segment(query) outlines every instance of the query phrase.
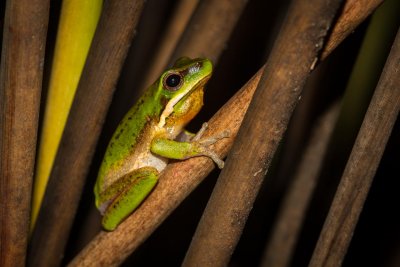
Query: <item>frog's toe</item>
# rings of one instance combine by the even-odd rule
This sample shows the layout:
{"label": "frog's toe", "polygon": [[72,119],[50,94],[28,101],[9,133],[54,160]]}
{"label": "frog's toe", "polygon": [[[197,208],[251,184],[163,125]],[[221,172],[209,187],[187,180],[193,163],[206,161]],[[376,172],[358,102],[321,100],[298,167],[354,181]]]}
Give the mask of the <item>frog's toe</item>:
{"label": "frog's toe", "polygon": [[198,140],[198,144],[199,143],[204,146],[208,146],[211,145],[224,138],[228,138],[230,136],[230,132],[227,130],[224,131],[216,135],[209,137]]}
{"label": "frog's toe", "polygon": [[199,130],[193,138],[192,141],[196,141],[200,140],[204,133],[207,129],[208,127],[208,123],[206,122],[205,121],[202,125],[201,129]]}

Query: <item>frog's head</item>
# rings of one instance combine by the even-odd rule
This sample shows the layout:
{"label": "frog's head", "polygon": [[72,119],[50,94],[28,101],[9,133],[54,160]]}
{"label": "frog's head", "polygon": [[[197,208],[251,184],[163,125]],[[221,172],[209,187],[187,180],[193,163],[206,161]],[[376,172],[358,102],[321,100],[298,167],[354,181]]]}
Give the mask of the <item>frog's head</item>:
{"label": "frog's head", "polygon": [[211,76],[212,72],[212,64],[210,60],[197,58],[195,60],[185,57],[177,60],[172,68],[167,70],[161,75],[159,85],[159,92],[165,104],[164,108],[160,117],[158,127],[164,127],[167,118],[170,123],[175,124],[184,124],[190,121],[199,111],[203,104],[203,92],[204,86]]}

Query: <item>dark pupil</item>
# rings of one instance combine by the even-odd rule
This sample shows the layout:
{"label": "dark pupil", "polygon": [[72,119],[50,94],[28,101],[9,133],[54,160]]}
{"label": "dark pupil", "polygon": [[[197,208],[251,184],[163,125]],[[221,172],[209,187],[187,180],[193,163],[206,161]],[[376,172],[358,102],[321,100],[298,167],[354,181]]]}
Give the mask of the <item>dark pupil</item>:
{"label": "dark pupil", "polygon": [[181,80],[181,77],[177,74],[171,74],[166,80],[166,85],[169,87],[175,87],[179,85]]}

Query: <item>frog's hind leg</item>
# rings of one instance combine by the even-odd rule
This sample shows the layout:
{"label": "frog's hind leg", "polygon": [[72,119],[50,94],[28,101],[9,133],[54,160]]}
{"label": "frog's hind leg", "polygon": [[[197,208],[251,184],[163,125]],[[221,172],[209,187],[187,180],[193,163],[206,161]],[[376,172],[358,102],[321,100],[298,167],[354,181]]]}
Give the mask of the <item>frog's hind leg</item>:
{"label": "frog's hind leg", "polygon": [[151,191],[157,182],[158,178],[158,171],[152,167],[143,167],[132,172],[126,175],[113,184],[102,194],[102,198],[106,199],[110,199],[111,196],[116,196],[110,201],[110,205],[105,209],[102,224],[105,229],[110,231],[115,229],[128,215],[134,211]]}

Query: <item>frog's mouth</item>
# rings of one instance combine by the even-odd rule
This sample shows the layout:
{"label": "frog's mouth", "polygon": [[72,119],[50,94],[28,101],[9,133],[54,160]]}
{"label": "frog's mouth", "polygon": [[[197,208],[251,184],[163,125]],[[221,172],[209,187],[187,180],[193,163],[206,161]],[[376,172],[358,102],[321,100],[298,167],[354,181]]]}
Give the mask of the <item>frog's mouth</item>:
{"label": "frog's mouth", "polygon": [[158,125],[160,128],[164,127],[167,116],[168,117],[173,113],[174,109],[173,109],[176,104],[180,102],[183,98],[191,94],[191,93],[204,86],[211,76],[211,74],[205,77],[196,84],[192,89],[187,92],[183,92],[177,95],[173,100],[169,101],[161,115],[160,118]]}

